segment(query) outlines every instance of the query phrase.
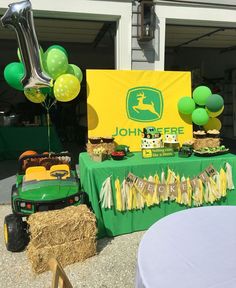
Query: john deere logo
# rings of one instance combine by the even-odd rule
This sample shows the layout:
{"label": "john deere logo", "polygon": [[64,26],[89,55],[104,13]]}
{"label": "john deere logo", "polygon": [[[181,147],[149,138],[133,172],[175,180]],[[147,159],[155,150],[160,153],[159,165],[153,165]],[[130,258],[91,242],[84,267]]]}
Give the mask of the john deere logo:
{"label": "john deere logo", "polygon": [[128,118],[129,118],[135,121],[144,122],[151,122],[156,120],[160,120],[162,118],[163,108],[163,99],[161,91],[158,90],[154,88],[148,87],[134,87],[136,88],[129,89],[127,95],[127,107],[126,107]]}

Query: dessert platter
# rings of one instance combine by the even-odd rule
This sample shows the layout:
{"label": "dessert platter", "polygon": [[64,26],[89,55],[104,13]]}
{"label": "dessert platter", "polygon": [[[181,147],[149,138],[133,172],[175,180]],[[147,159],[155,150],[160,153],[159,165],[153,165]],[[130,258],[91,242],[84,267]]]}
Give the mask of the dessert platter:
{"label": "dessert platter", "polygon": [[220,155],[228,153],[229,149],[227,148],[223,145],[221,145],[220,136],[219,138],[220,133],[218,130],[214,129],[213,130],[209,130],[206,132],[202,130],[200,130],[193,132],[194,138],[194,142],[193,149],[194,155],[203,157],[214,156]]}
{"label": "dessert platter", "polygon": [[213,156],[220,155],[228,153],[229,149],[227,148],[223,145],[222,145],[218,147],[209,148],[211,147],[204,147],[199,150],[193,150],[194,154],[197,156]]}

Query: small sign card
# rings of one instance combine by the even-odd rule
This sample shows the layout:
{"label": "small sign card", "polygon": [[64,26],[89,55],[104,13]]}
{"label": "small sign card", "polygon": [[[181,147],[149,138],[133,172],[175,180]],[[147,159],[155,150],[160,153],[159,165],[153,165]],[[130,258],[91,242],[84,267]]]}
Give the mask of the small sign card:
{"label": "small sign card", "polygon": [[144,158],[148,158],[165,157],[171,157],[175,155],[173,148],[169,148],[163,147],[165,148],[158,148],[146,149],[142,149],[142,157]]}

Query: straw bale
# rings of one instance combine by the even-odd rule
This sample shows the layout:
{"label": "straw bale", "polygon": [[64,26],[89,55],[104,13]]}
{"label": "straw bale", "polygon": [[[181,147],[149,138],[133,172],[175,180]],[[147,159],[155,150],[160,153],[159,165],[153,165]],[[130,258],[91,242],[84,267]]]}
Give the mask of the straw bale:
{"label": "straw bale", "polygon": [[193,145],[195,150],[198,150],[205,147],[213,148],[221,146],[220,145],[220,138],[203,138],[201,139],[194,139],[194,143]]}
{"label": "straw bale", "polygon": [[30,242],[27,249],[27,254],[28,258],[31,263],[33,272],[38,274],[43,272],[49,270],[48,263],[49,259],[53,257],[57,259],[63,267],[76,262],[82,261],[96,254],[96,238],[88,238],[86,239],[73,241],[64,243],[65,244],[50,246],[46,246],[42,248],[37,248]]}
{"label": "straw bale", "polygon": [[86,144],[87,150],[87,151],[91,156],[93,153],[93,149],[100,148],[100,147],[104,148],[107,154],[112,154],[110,153],[114,152],[116,146],[114,142],[110,142],[112,143],[102,143],[96,144],[88,143]]}
{"label": "straw bale", "polygon": [[30,216],[27,221],[29,225],[30,239],[30,243],[36,248],[41,248],[45,246],[50,246],[57,245],[69,242],[76,240],[81,240],[86,239],[95,238],[97,230],[96,227],[96,219],[94,214],[88,209],[86,205],[80,205],[78,206],[72,206],[59,210],[50,211],[44,212],[38,212]]}

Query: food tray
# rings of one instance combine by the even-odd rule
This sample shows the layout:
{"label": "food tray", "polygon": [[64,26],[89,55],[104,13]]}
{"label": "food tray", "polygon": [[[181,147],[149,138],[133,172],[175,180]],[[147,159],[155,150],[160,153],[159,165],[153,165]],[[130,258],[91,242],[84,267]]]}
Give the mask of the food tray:
{"label": "food tray", "polygon": [[208,152],[210,151],[203,152],[205,151],[200,152],[202,151],[193,150],[194,154],[194,155],[202,157],[209,157],[214,156],[221,155],[225,154],[229,152],[229,151],[228,147],[227,149],[223,150]]}

